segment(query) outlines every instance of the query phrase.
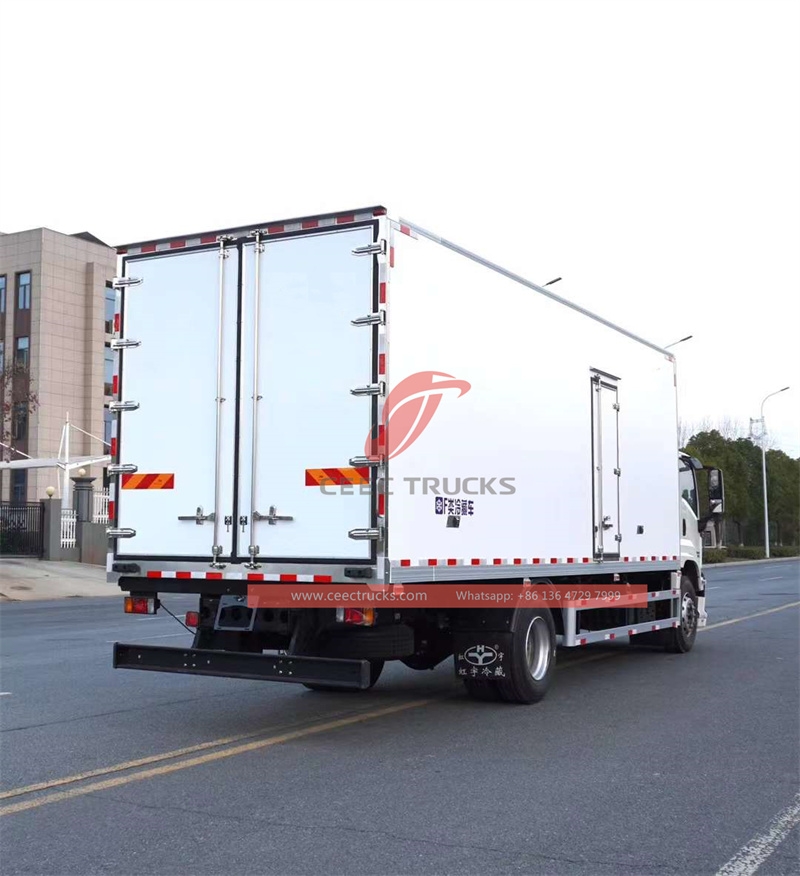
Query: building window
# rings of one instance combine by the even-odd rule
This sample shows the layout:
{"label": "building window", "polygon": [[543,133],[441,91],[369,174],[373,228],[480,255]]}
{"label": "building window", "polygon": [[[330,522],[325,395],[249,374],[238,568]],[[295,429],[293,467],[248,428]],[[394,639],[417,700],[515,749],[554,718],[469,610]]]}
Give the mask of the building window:
{"label": "building window", "polygon": [[31,306],[31,272],[18,273],[16,278],[17,288],[17,310],[28,310]]}
{"label": "building window", "polygon": [[11,475],[11,502],[22,503],[26,502],[27,496],[27,470],[23,469],[13,469]]}
{"label": "building window", "polygon": [[107,397],[113,395],[113,383],[114,357],[113,353],[108,346],[105,349],[104,374],[104,393]]}
{"label": "building window", "polygon": [[27,369],[29,364],[29,338],[26,336],[16,338],[15,366],[23,369]]}
{"label": "building window", "polygon": [[114,333],[114,319],[116,308],[116,293],[110,283],[107,282],[105,292],[105,309],[104,313],[105,331],[108,335]]}
{"label": "building window", "polygon": [[28,406],[26,402],[14,404],[12,416],[12,432],[14,440],[18,442],[23,440],[27,437],[28,421]]}
{"label": "building window", "polygon": [[6,276],[0,276],[0,314],[6,313],[6,290],[7,280]]}

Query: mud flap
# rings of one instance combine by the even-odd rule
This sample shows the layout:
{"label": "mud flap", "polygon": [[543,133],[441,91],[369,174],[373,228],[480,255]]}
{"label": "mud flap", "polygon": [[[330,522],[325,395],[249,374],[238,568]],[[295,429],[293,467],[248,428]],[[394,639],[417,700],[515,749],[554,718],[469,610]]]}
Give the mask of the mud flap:
{"label": "mud flap", "polygon": [[476,632],[462,631],[454,634],[454,664],[456,676],[460,678],[470,678],[488,680],[497,680],[509,678],[510,668],[512,634],[508,632],[496,632],[481,630]]}

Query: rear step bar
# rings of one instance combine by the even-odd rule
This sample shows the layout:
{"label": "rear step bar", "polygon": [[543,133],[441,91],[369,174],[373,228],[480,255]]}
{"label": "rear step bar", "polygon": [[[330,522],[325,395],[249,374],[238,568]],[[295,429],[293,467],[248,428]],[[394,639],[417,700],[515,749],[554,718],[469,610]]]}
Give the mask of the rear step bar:
{"label": "rear step bar", "polygon": [[130,644],[113,643],[113,667],[130,669],[299,683],[305,683],[366,690],[370,684],[370,661],[357,659],[338,659],[308,656],[279,655]]}

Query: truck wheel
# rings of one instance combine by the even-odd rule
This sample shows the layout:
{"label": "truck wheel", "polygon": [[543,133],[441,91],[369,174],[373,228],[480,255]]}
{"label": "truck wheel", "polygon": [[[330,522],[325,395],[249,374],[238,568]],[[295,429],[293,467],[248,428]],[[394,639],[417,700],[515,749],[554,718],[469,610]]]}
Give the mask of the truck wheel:
{"label": "truck wheel", "polygon": [[[310,690],[326,692],[355,693],[363,692],[361,689],[348,688],[307,683],[303,685]],[[371,689],[377,682],[382,672],[384,665],[384,660],[370,660],[370,681],[368,689]]]}
{"label": "truck wheel", "polygon": [[679,625],[675,628],[665,631],[664,644],[665,650],[672,653],[686,653],[692,649],[697,635],[699,615],[696,592],[691,578],[686,575],[681,576],[681,593],[680,618]]}
{"label": "truck wheel", "polygon": [[505,681],[495,682],[500,697],[507,702],[529,704],[537,702],[544,697],[551,683],[555,670],[556,642],[555,626],[550,609],[525,609],[520,612],[515,624],[509,661],[510,675]]}

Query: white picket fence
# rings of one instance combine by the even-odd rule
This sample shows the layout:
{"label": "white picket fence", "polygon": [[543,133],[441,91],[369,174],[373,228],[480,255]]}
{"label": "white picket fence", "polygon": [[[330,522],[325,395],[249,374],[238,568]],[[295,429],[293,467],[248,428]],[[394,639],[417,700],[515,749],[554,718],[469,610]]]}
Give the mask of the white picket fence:
{"label": "white picket fence", "polygon": [[76,545],[76,534],[77,512],[73,509],[61,509],[61,527],[60,542],[62,548],[74,548]]}
{"label": "white picket fence", "polygon": [[108,507],[109,503],[109,492],[108,489],[94,492],[93,497],[93,514],[92,519],[94,523],[107,524],[109,523]]}

